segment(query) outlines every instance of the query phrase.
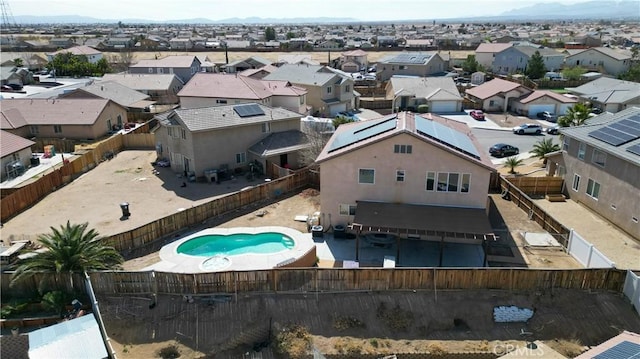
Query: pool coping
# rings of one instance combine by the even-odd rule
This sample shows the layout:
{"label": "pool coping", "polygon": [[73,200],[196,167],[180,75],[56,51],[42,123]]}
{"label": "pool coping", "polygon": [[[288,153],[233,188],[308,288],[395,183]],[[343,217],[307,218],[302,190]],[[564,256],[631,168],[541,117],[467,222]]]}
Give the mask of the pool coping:
{"label": "pool coping", "polygon": [[[195,273],[271,269],[301,257],[315,247],[311,233],[304,233],[291,228],[279,226],[265,226],[258,227],[209,228],[190,234],[162,247],[159,253],[161,261],[144,269],[167,272],[182,273]],[[295,243],[293,248],[270,254],[262,254],[252,253],[224,256],[230,260],[230,265],[217,269],[203,269],[203,263],[214,257],[196,256],[177,253],[178,246],[187,241],[196,237],[213,234],[222,235],[230,235],[238,233],[256,234],[266,232],[277,232],[290,237]]]}

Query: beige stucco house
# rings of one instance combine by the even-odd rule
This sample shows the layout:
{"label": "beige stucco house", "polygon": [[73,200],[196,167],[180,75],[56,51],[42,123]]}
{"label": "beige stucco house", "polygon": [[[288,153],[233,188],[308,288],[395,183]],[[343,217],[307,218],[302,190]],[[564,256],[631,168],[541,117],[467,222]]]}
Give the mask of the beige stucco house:
{"label": "beige stucco house", "polygon": [[591,71],[598,71],[615,77],[629,70],[631,65],[632,57],[630,53],[615,50],[610,48],[602,47],[598,47],[594,48],[590,48],[568,56],[565,59],[565,68],[568,68],[578,66],[585,68]]}
{"label": "beige stucco house", "polygon": [[361,69],[367,69],[368,65],[367,53],[361,49],[352,50],[343,52],[339,60],[340,62],[340,69],[343,71],[352,73],[361,71]]}
{"label": "beige stucco house", "polygon": [[436,113],[452,113],[461,111],[463,99],[451,77],[424,77],[420,78],[410,77],[397,77],[393,76],[387,84],[386,87],[386,98],[392,100],[393,107],[403,110],[410,107],[417,109],[420,105],[425,104],[429,106],[429,112]]}
{"label": "beige stucco house", "polygon": [[127,120],[127,109],[108,99],[6,99],[1,102],[0,110],[1,114],[1,129],[22,137],[29,138],[33,137],[42,138],[61,138],[81,140],[91,140],[105,136],[114,128],[112,126]]}
{"label": "beige stucco house", "polygon": [[575,98],[566,96],[547,90],[536,90],[518,99],[515,99],[511,104],[511,110],[517,113],[526,115],[533,118],[540,112],[547,111],[555,114],[559,116],[565,115],[569,108],[579,102]]}
{"label": "beige stucco house", "polygon": [[376,76],[378,81],[388,81],[393,75],[410,76],[415,76],[424,77],[444,72],[448,70],[446,61],[436,52],[403,52],[398,54],[389,56],[380,60],[377,64],[377,71]]}
{"label": "beige stucco house", "polygon": [[[465,124],[430,114],[416,114],[409,112],[402,112],[377,119],[340,125],[317,159],[320,169],[321,197],[321,210],[325,219],[329,219],[332,225],[361,225],[368,227],[382,226],[397,214],[372,221],[371,217],[358,219],[359,214],[372,213],[369,208],[377,206],[376,212],[388,210],[392,212],[409,211],[396,223],[386,223],[385,228],[396,228],[400,235],[413,234],[426,239],[431,231],[442,231],[441,235],[448,237],[444,232],[468,233],[484,235],[491,227],[473,224],[486,222],[487,195],[491,173],[495,171],[491,162]],[[468,223],[458,223],[464,216],[448,215],[457,208],[471,212]],[[422,207],[428,207],[433,218],[415,217]],[[433,219],[444,213],[451,218],[449,223],[436,223]],[[411,229],[423,229],[427,232],[411,232]]]}
{"label": "beige stucco house", "polygon": [[227,105],[225,104],[259,103],[269,107],[281,107],[302,114],[307,114],[307,105],[306,100],[307,90],[301,87],[295,86],[286,81],[256,79],[236,74],[206,73],[197,73],[178,94],[182,109]]}
{"label": "beige stucco house", "polygon": [[466,97],[477,105],[475,107],[488,112],[495,111],[508,111],[513,110],[509,107],[513,101],[531,93],[532,90],[520,84],[505,80],[494,78],[494,79],[476,87],[471,88],[465,91]]}
{"label": "beige stucco house", "polygon": [[9,177],[15,177],[20,174],[21,170],[29,167],[32,154],[31,147],[35,142],[13,134],[6,131],[0,130],[0,180],[3,181]]}
{"label": "beige stucco house", "polygon": [[298,151],[307,147],[307,138],[300,130],[300,114],[281,108],[273,108],[260,104],[246,104],[217,106],[189,109],[176,109],[157,116],[161,126],[156,132],[156,149],[159,158],[170,160],[171,168],[177,173],[192,172],[197,177],[207,176],[205,171],[214,169],[227,168],[231,171],[245,171],[251,163],[259,162],[263,169],[271,162],[283,167],[298,168]]}
{"label": "beige stucco house", "polygon": [[263,78],[263,80],[274,81],[286,81],[296,86],[306,89],[307,93],[306,98],[307,105],[309,106],[309,113],[319,116],[328,117],[335,117],[339,112],[350,110],[355,108],[354,79],[325,66],[302,64],[298,64],[285,64],[281,66],[275,71]]}
{"label": "beige stucco house", "polygon": [[635,238],[640,240],[640,213],[639,209],[640,177],[640,107],[633,107],[614,114],[606,113],[590,119],[582,126],[562,128],[563,142],[562,150],[548,156],[550,161],[549,174],[563,176],[566,184],[565,194],[574,201],[582,204],[622,229]]}

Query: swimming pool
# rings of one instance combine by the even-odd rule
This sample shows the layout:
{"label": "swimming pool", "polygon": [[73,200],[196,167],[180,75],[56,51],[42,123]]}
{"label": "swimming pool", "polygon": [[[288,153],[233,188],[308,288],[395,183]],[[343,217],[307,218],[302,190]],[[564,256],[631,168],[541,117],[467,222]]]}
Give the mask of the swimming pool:
{"label": "swimming pool", "polygon": [[266,254],[275,253],[293,248],[296,245],[293,239],[281,233],[273,232],[262,232],[253,234],[247,233],[236,233],[227,235],[217,234],[206,235],[193,238],[181,244],[177,248],[177,252],[183,254],[210,257],[220,255],[235,255],[251,253],[260,254]]}
{"label": "swimming pool", "polygon": [[315,244],[310,233],[302,233],[294,229],[286,227],[271,226],[269,227],[210,228],[186,236],[162,247],[159,254],[161,261],[145,269],[150,270],[186,273],[244,270],[252,270],[269,269],[293,263],[302,263],[306,266],[312,266],[309,260],[315,261]]}

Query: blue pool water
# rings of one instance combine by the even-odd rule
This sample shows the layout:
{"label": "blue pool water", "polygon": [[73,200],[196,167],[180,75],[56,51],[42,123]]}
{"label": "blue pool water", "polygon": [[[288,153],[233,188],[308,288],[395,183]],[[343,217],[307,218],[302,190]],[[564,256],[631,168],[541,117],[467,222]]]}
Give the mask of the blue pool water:
{"label": "blue pool water", "polygon": [[234,255],[251,253],[260,254],[276,253],[285,250],[293,248],[295,244],[293,239],[281,233],[269,232],[253,234],[240,233],[228,235],[206,235],[193,238],[181,244],[177,248],[177,252],[183,254],[198,256],[209,257],[219,255],[225,255],[229,256]]}

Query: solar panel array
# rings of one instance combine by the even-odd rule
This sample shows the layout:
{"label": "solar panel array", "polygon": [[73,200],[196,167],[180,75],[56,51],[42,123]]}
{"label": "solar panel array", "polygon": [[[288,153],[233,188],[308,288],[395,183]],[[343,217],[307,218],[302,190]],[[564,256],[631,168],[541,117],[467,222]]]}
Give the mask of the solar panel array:
{"label": "solar panel array", "polygon": [[234,111],[242,118],[247,117],[262,115],[266,115],[262,109],[259,105],[255,104],[243,104],[241,105],[237,105],[233,107]]}
{"label": "solar panel array", "polygon": [[626,151],[634,154],[640,156],[640,144],[636,144],[627,148]]}
{"label": "solar panel array", "polygon": [[597,359],[636,359],[640,358],[640,344],[633,343],[629,341],[623,341],[597,355],[592,358]]}
{"label": "solar panel array", "polygon": [[617,147],[621,145],[640,138],[640,115],[635,115],[628,118],[620,120],[599,129],[589,132],[588,135],[601,141]]}
{"label": "solar panel array", "polygon": [[397,118],[394,116],[371,121],[364,121],[356,125],[351,125],[349,131],[337,133],[328,151],[329,153],[367,139],[392,130],[396,128]]}
{"label": "solar panel array", "polygon": [[428,120],[416,115],[415,118],[416,128],[419,133],[447,146],[477,159],[480,159],[480,154],[469,137],[464,133],[455,130],[449,127],[434,121]]}
{"label": "solar panel array", "polygon": [[393,58],[393,62],[399,63],[416,64],[424,64],[426,59],[427,60],[428,59],[432,56],[428,54],[417,54],[408,53],[404,54],[400,54]]}

